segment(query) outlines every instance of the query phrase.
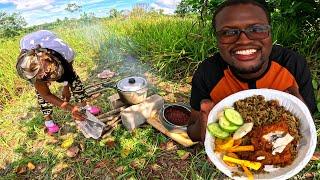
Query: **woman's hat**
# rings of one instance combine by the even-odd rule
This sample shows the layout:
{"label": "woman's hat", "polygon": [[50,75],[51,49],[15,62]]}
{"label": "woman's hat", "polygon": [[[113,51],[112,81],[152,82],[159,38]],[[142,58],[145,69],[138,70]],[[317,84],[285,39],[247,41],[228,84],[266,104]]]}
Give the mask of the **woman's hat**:
{"label": "woman's hat", "polygon": [[39,71],[41,66],[40,67],[40,62],[38,57],[36,53],[33,51],[28,51],[30,52],[23,53],[19,56],[18,61],[16,66],[18,71],[19,75],[27,79],[31,79],[35,77]]}

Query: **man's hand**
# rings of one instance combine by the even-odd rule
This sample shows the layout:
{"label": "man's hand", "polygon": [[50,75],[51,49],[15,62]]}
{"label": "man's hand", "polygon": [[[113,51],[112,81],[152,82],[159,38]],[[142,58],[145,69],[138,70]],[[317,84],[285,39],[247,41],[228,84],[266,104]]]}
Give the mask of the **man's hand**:
{"label": "man's hand", "polygon": [[189,136],[192,140],[193,141],[200,141],[204,142],[207,123],[209,113],[215,104],[210,100],[209,99],[205,99],[201,101],[200,106],[200,111],[197,111],[193,109],[191,111],[191,116],[187,131]]}
{"label": "man's hand", "polygon": [[62,92],[62,97],[63,101],[68,102],[70,101],[71,95],[70,90],[68,85],[66,86],[64,86]]}
{"label": "man's hand", "polygon": [[304,102],[304,100],[299,91],[298,87],[292,86],[288,88],[284,91],[286,92],[297,97],[298,98],[302,101]]}
{"label": "man's hand", "polygon": [[200,106],[200,111],[202,115],[202,122],[206,124],[204,125],[206,126],[208,118],[208,116],[211,110],[214,106],[215,104],[209,99],[205,99],[201,101]]}
{"label": "man's hand", "polygon": [[211,110],[214,106],[215,104],[209,99],[205,99],[201,101],[200,105],[201,119],[200,118],[201,122],[201,127],[202,125],[201,130],[202,130],[201,133],[201,138],[204,143],[205,137],[206,128],[207,126],[208,116]]}

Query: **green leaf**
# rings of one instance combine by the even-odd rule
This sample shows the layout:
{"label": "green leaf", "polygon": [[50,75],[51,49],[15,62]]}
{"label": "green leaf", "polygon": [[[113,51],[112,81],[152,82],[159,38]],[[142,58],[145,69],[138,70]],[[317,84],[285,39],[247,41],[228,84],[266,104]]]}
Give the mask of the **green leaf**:
{"label": "green leaf", "polygon": [[313,79],[312,82],[313,89],[317,89],[318,88],[318,84],[317,80]]}
{"label": "green leaf", "polygon": [[184,150],[177,150],[177,153],[180,158],[188,152]]}
{"label": "green leaf", "polygon": [[320,102],[317,103],[317,108],[320,113]]}

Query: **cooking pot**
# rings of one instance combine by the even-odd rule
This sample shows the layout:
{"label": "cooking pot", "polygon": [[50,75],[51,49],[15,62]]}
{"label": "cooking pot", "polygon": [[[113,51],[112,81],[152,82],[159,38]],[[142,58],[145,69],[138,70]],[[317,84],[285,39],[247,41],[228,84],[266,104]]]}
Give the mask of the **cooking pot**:
{"label": "cooking pot", "polygon": [[[161,120],[163,125],[169,130],[173,130],[178,129],[186,131],[190,116],[191,110],[191,108],[187,105],[179,103],[175,104],[164,104],[162,108],[160,110],[160,120]],[[186,122],[182,122],[181,115],[183,115],[185,119],[184,121]],[[180,123],[177,122],[181,121],[180,122]]]}
{"label": "cooking pot", "polygon": [[141,103],[142,102],[146,99],[147,95],[147,90],[148,90],[147,86],[147,82],[145,78],[136,76],[130,76],[132,77],[127,77],[119,81],[118,82],[116,86],[117,90],[121,100],[128,104],[132,105]]}

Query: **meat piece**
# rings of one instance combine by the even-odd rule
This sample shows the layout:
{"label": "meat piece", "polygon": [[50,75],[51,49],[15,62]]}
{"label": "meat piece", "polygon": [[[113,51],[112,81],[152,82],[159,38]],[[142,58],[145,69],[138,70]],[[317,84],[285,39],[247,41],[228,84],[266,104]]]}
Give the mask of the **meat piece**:
{"label": "meat piece", "polygon": [[[283,132],[284,134],[288,134],[289,132],[287,123],[284,121],[279,121],[279,122],[272,124],[259,127],[255,128],[247,135],[251,139],[251,143],[254,147],[256,151],[250,152],[243,152],[238,154],[241,159],[244,159],[254,161],[258,161],[265,165],[267,164],[270,165],[287,165],[292,163],[293,159],[292,152],[291,153],[292,146],[292,142],[287,145],[281,153],[275,153],[275,155],[272,154],[273,149],[273,145],[268,140],[268,138],[264,138],[264,136],[270,133],[277,132]],[[266,158],[259,160],[257,160],[257,158],[263,156]]]}

